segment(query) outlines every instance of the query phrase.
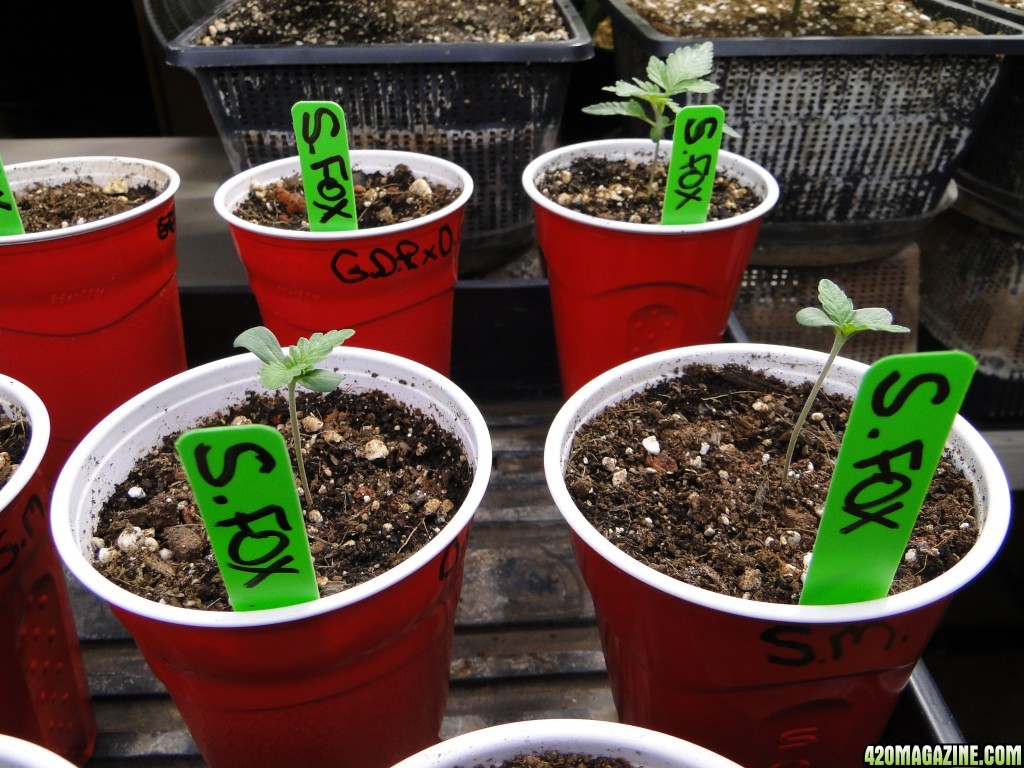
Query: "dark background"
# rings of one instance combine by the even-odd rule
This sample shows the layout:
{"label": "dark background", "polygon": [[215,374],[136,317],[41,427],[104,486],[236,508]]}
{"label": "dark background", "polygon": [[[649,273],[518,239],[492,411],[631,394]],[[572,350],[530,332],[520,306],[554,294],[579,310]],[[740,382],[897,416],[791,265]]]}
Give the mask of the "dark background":
{"label": "dark background", "polygon": [[4,2],[5,33],[3,47],[4,73],[0,79],[0,138],[37,138],[105,136],[216,135],[194,77],[163,63],[163,55],[143,16],[141,2],[129,0],[107,0],[97,3]]}

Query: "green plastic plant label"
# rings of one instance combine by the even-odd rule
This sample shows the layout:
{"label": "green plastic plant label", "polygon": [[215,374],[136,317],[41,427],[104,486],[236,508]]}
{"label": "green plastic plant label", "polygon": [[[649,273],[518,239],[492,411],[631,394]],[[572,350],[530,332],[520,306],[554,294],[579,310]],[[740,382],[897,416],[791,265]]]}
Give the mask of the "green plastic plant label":
{"label": "green plastic plant label", "polygon": [[185,433],[176,441],[176,448],[192,487],[234,610],[241,611],[280,607],[318,599],[319,595],[290,458],[284,438],[272,427],[254,424],[196,429]]}
{"label": "green plastic plant label", "polygon": [[0,161],[0,236],[24,234],[23,224],[1,160]]}
{"label": "green plastic plant label", "polygon": [[896,355],[881,359],[868,369],[858,389],[840,449],[801,596],[801,605],[856,603],[887,596],[952,427],[977,365],[973,357],[963,352],[951,351]]}
{"label": "green plastic plant label", "polygon": [[345,118],[342,108],[334,102],[320,101],[301,101],[294,104],[291,111],[299,156],[303,186],[311,231],[351,231],[358,229],[357,210],[354,195]]}
{"label": "green plastic plant label", "polygon": [[707,218],[724,123],[724,110],[716,105],[684,107],[675,117],[671,157],[666,184],[661,223],[667,225],[694,224],[706,222]]}

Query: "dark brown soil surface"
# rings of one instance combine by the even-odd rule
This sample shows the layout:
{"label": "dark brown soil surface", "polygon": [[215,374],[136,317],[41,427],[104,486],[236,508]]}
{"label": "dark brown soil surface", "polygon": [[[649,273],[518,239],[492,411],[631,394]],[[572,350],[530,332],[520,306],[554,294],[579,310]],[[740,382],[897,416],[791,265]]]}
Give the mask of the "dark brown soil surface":
{"label": "dark brown soil surface", "polygon": [[[539,191],[553,201],[569,209],[601,218],[632,223],[659,224],[661,220],[666,172],[664,165],[656,166],[654,194],[648,194],[648,164],[631,161],[611,161],[595,157],[578,158],[567,168],[548,172],[538,185]],[[733,179],[718,174],[714,183],[707,221],[727,219],[753,209],[761,203],[761,198],[752,190]]]}
{"label": "dark brown soil surface", "polygon": [[[402,562],[432,539],[460,506],[471,482],[472,471],[459,441],[432,420],[378,392],[348,394],[342,388],[327,395],[301,393],[298,403],[306,468],[314,498],[313,511],[302,501],[321,596],[327,596],[364,582]],[[192,493],[173,447],[176,436],[167,436],[160,447],[142,459],[104,507],[96,533],[97,569],[120,586],[144,597],[177,606],[228,611],[227,595]],[[287,404],[283,397],[259,393],[211,420],[205,426],[252,422],[279,426],[291,448]]]}
{"label": "dark brown soil surface", "polygon": [[[849,399],[820,394],[797,448],[790,477],[782,481],[786,445],[811,385],[796,388],[739,366],[685,368],[681,377],[669,379],[604,411],[577,432],[565,475],[569,492],[587,519],[616,546],[657,571],[702,588],[732,596],[766,602],[793,604],[799,601],[806,556],[811,550],[850,406]],[[978,534],[970,482],[945,460],[939,466],[891,592],[901,592],[932,579],[958,562],[974,543]]]}
{"label": "dark brown soil surface", "polygon": [[962,25],[950,18],[941,16],[931,17],[910,0],[803,0],[798,21],[794,23],[792,16],[793,0],[703,0],[699,3],[688,0],[626,0],[635,10],[658,30],[671,36],[719,38],[734,37],[946,35],[978,34],[977,30]]}
{"label": "dark brown soil surface", "polygon": [[27,420],[23,418],[12,418],[0,412],[0,489],[5,485],[21,463],[27,450],[30,437],[30,430]]}
{"label": "dark brown soil surface", "polygon": [[[407,166],[398,165],[392,174],[366,174],[353,167],[353,178],[359,229],[368,229],[417,219],[444,208],[456,200],[461,192],[439,183],[431,183],[416,177]],[[279,229],[309,231],[309,224],[301,177],[297,174],[268,185],[253,185],[248,196],[233,212],[239,217],[255,224]]]}
{"label": "dark brown soil surface", "polygon": [[598,757],[577,753],[564,753],[551,751],[538,755],[518,755],[514,758],[500,764],[499,768],[634,768],[633,764],[621,758]]}
{"label": "dark brown soil surface", "polygon": [[56,230],[105,218],[136,208],[159,195],[159,191],[150,186],[130,187],[125,180],[113,180],[101,186],[82,180],[76,180],[57,186],[37,185],[18,192],[15,197],[25,232],[32,233]]}
{"label": "dark brown soil surface", "polygon": [[498,42],[531,42],[569,39],[569,35],[552,0],[426,0],[392,0],[383,2],[326,0],[299,3],[292,0],[241,0],[213,22],[196,43],[202,45],[329,45],[349,43]]}

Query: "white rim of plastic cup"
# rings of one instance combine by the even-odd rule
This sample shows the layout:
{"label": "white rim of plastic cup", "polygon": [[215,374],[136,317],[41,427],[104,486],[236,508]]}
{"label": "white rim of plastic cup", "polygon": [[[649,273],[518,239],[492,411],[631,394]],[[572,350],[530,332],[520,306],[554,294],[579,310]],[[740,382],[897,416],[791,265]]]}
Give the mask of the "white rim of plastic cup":
{"label": "white rim of plastic cup", "polygon": [[216,212],[231,225],[254,233],[286,239],[305,240],[336,240],[343,238],[348,240],[396,234],[418,227],[427,226],[450,215],[452,211],[466,204],[473,192],[473,179],[463,168],[448,160],[424,154],[394,150],[351,150],[350,161],[353,167],[364,172],[389,172],[402,163],[408,166],[413,172],[435,183],[443,183],[450,187],[460,187],[461,191],[456,200],[444,208],[413,220],[385,226],[344,232],[306,231],[279,229],[253,224],[232,213],[248,193],[253,183],[266,184],[298,174],[300,170],[300,158],[296,156],[275,160],[243,171],[224,182],[214,194],[213,202]]}
{"label": "white rim of plastic cup", "polygon": [[157,196],[136,208],[104,218],[55,230],[0,237],[0,247],[72,237],[107,228],[144,215],[154,208],[163,204],[176,193],[180,185],[180,176],[174,169],[159,162],[131,157],[109,156],[83,156],[51,159],[14,164],[5,167],[13,193],[38,183],[59,183],[85,178],[101,185],[112,178],[124,178],[127,172],[129,186],[134,187],[148,182],[162,188]]}
{"label": "white rim of plastic cup", "polygon": [[48,413],[42,400],[29,388],[19,381],[8,376],[0,375],[0,410],[9,417],[16,415],[16,410],[28,418],[31,429],[31,436],[28,448],[19,468],[0,490],[0,510],[6,509],[28,484],[41,464],[49,442],[50,432],[50,422]]}
{"label": "white rim of plastic cup", "polygon": [[[676,235],[684,233],[709,232],[740,227],[766,215],[778,202],[779,188],[777,181],[766,169],[745,157],[720,149],[717,165],[718,170],[727,170],[763,197],[762,202],[752,210],[727,219],[696,224],[676,225],[644,224],[614,221],[587,215],[562,206],[549,199],[539,191],[536,181],[544,170],[551,168],[566,168],[578,157],[598,156],[613,159],[649,158],[652,153],[652,141],[639,139],[612,139],[584,142],[554,149],[538,157],[528,164],[522,173],[522,185],[530,198],[549,212],[580,224],[625,233],[659,235]],[[671,151],[671,142],[663,141],[660,150],[666,158]]]}
{"label": "white rim of plastic cup", "polygon": [[741,768],[737,764],[702,747],[662,733],[622,723],[580,719],[548,719],[511,723],[485,728],[454,737],[424,750],[397,764],[394,768],[460,768],[479,765],[489,768],[520,754],[552,750],[626,759],[645,768]]}
{"label": "white rim of plastic cup", "polygon": [[8,735],[0,734],[0,768],[74,768],[74,764],[37,744]]}
{"label": "white rim of plastic cup", "polygon": [[[138,596],[115,585],[96,570],[87,554],[97,511],[106,495],[94,489],[98,479],[107,490],[125,478],[115,477],[99,458],[114,452],[99,446],[134,446],[131,461],[159,438],[146,428],[150,424],[170,424],[168,431],[189,427],[188,419],[175,419],[172,410],[185,396],[200,403],[211,386],[216,392],[208,399],[218,399],[220,409],[240,400],[246,389],[258,388],[256,373],[259,363],[252,354],[243,354],[202,365],[154,385],[117,408],[85,436],[69,458],[53,489],[51,519],[54,543],[67,568],[84,586],[107,602],[132,613],[168,623],[201,627],[251,627],[300,620],[332,611],[370,597],[395,584],[442,553],[469,524],[485,491],[491,468],[491,440],[482,414],[465,392],[432,369],[408,359],[369,349],[346,346],[337,349],[325,363],[346,374],[342,385],[361,390],[385,388],[388,383],[405,395],[397,398],[438,419],[461,438],[475,472],[465,500],[438,535],[408,559],[380,575],[340,593],[296,605],[247,612],[219,612],[169,606]],[[221,389],[238,394],[232,401],[216,398]],[[193,390],[187,383],[199,379]]]}
{"label": "white rim of plastic cup", "polygon": [[[599,410],[692,363],[750,363],[755,369],[769,369],[774,376],[796,382],[815,378],[827,356],[823,353],[797,348],[762,344],[728,343],[695,346],[655,353],[617,366],[593,379],[571,396],[555,416],[546,439],[543,462],[548,487],[561,514],[573,531],[603,558],[640,581],[677,598],[715,610],[766,621],[779,622],[830,623],[872,620],[907,612],[935,602],[959,590],[981,572],[995,556],[1007,533],[1010,516],[1010,491],[1000,461],[985,440],[964,418],[957,416],[947,446],[969,475],[974,467],[980,484],[975,490],[986,511],[977,542],[958,564],[933,580],[905,592],[875,600],[839,605],[786,605],[745,600],[692,586],[647,567],[617,548],[584,518],[568,493],[562,474],[572,435],[580,425]],[[824,390],[853,395],[867,365],[839,357],[831,370]],[[783,361],[781,369],[771,367],[773,361]]]}

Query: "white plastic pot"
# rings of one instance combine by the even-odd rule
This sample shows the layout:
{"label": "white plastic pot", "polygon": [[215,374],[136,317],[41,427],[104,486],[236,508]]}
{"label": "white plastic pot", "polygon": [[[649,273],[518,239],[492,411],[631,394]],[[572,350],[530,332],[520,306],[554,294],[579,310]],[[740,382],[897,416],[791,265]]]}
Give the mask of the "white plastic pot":
{"label": "white plastic pot", "polygon": [[74,764],[34,743],[6,735],[0,734],[0,768],[74,768]]}
{"label": "white plastic pot", "polygon": [[[550,492],[569,527],[577,561],[593,598],[619,719],[700,743],[750,768],[767,768],[783,758],[831,766],[862,765],[863,744],[877,742],[902,690],[952,596],[990,564],[1007,534],[1010,516],[1010,495],[1006,477],[994,452],[977,431],[958,415],[946,447],[951,461],[967,475],[974,487],[976,516],[981,529],[975,546],[950,570],[919,587],[881,599],[841,605],[784,605],[744,600],[695,587],[658,572],[622,552],[589,523],[568,493],[563,474],[575,431],[599,411],[692,364],[740,364],[795,383],[816,379],[827,355],[802,349],[759,344],[716,344],[664,351],[623,364],[590,381],[568,400],[554,419],[545,444],[544,467]],[[853,396],[867,365],[838,357],[824,390]]]}
{"label": "white plastic pot", "polygon": [[148,389],[110,414],[79,444],[59,478],[53,496],[52,528],[59,553],[74,576],[109,605],[130,631],[150,666],[168,689],[209,766],[327,765],[338,753],[367,768],[383,768],[437,740],[447,696],[451,643],[470,523],[486,487],[491,465],[491,443],[482,415],[470,399],[452,383],[426,366],[386,353],[346,346],[336,349],[323,365],[346,375],[341,386],[350,391],[379,390],[432,418],[460,439],[474,474],[466,499],[432,541],[402,563],[363,584],[333,595],[294,606],[242,612],[213,612],[161,604],[135,595],[108,580],[93,567],[92,536],[101,506],[137,460],[166,435],[184,430],[261,388],[257,379],[258,359],[249,353],[197,367]]}
{"label": "white plastic pot", "polygon": [[[28,448],[18,467],[0,490],[0,731],[10,738],[28,741],[81,765],[92,755],[97,729],[62,566],[53,545],[47,523],[49,508],[49,480],[42,468],[51,437],[50,419],[44,403],[34,391],[21,382],[0,373],[0,412],[12,419],[26,418],[31,428]],[[4,766],[7,745],[0,743],[0,766]]]}
{"label": "white plastic pot", "polygon": [[9,418],[27,418],[32,430],[28,448],[19,468],[0,489],[0,510],[5,510],[11,506],[34,478],[43,460],[50,437],[50,420],[44,403],[33,390],[20,381],[9,376],[0,374],[0,411]]}
{"label": "white plastic pot", "polygon": [[549,719],[503,724],[460,735],[425,750],[399,763],[395,768],[491,768],[522,754],[540,754],[551,751],[626,759],[640,768],[740,768],[737,764],[696,745],[658,732],[619,723],[577,719]]}

